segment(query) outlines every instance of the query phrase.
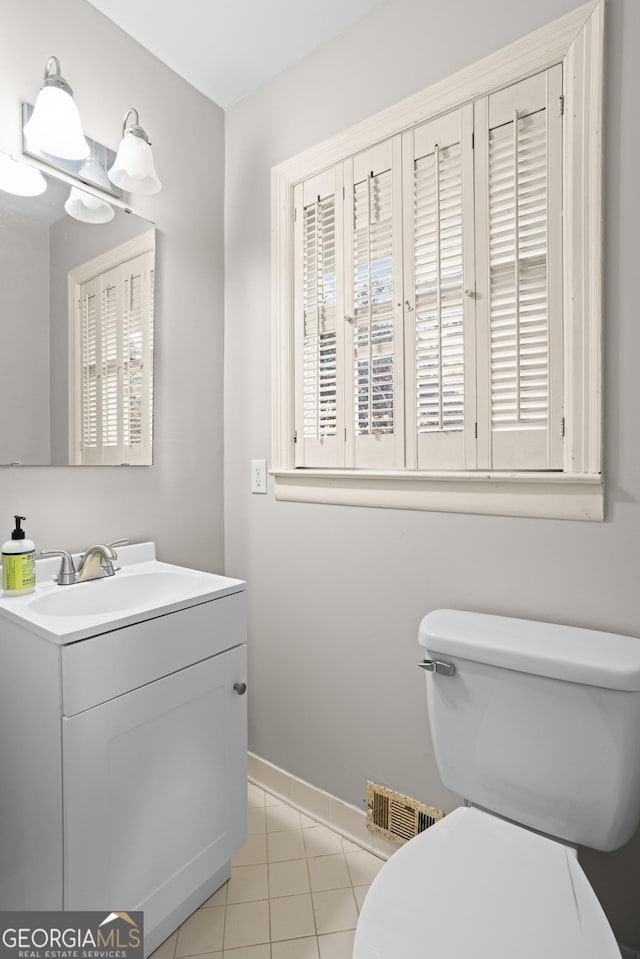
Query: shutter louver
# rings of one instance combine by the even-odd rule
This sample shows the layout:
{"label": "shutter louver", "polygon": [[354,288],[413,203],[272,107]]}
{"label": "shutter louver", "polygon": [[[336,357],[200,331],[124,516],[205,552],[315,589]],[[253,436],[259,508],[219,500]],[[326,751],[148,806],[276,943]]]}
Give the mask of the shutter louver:
{"label": "shutter louver", "polygon": [[391,170],[386,170],[354,184],[353,235],[354,335],[354,428],[357,436],[391,434],[394,430],[394,349],[392,175]]}
{"label": "shutter louver", "polygon": [[336,315],[336,220],[335,195],[323,198],[318,197],[316,202],[304,208],[303,221],[303,294],[304,329],[304,436],[317,438],[335,435],[337,419]]}
{"label": "shutter louver", "polygon": [[462,430],[464,422],[464,360],[462,262],[462,205],[460,144],[456,144],[416,161],[414,177],[415,231],[416,391],[418,432],[450,430]]}
{"label": "shutter louver", "polygon": [[81,321],[81,356],[82,368],[81,419],[82,424],[81,437],[83,451],[96,450],[98,438],[97,415],[98,404],[97,399],[98,372],[97,365],[97,309],[95,288],[84,290],[79,302]]}
{"label": "shutter louver", "polygon": [[122,366],[122,423],[125,454],[130,461],[137,461],[143,451],[151,442],[152,366],[151,321],[153,314],[153,271],[148,255],[143,255],[123,265]]}
{"label": "shutter louver", "polygon": [[341,171],[335,168],[317,176],[295,188],[294,256],[297,266],[294,290],[296,397],[295,424],[297,439],[295,458],[296,466],[329,467],[341,465],[344,461],[343,341],[343,249],[342,244],[343,212]]}
{"label": "shutter louver", "polygon": [[522,427],[547,428],[549,405],[548,363],[549,359],[547,272],[547,182],[546,111],[542,110],[490,131],[489,143],[489,234],[491,365],[491,417],[494,430],[516,424]]}
{"label": "shutter louver", "polygon": [[144,378],[146,393],[146,399],[143,409],[146,413],[146,424],[143,416],[143,433],[145,440],[145,445],[148,449],[150,458],[152,448],[154,424],[153,419],[154,385],[154,366],[153,362],[154,340],[155,277],[154,255],[149,254],[147,258],[149,265],[147,273],[148,281],[148,304],[146,312],[147,321],[146,334],[146,352]]}
{"label": "shutter louver", "polygon": [[495,469],[558,469],[562,463],[559,408],[562,402],[561,361],[561,334],[562,308],[558,278],[562,268],[561,235],[561,122],[558,110],[550,110],[551,88],[561,91],[561,66],[489,96],[486,152],[487,268],[488,297],[487,322],[487,414],[490,442],[488,466]]}
{"label": "shutter louver", "polygon": [[475,404],[474,345],[467,328],[473,325],[473,301],[464,295],[465,286],[473,286],[474,255],[473,234],[473,176],[471,154],[472,110],[470,106],[423,125],[404,136],[405,177],[411,176],[409,197],[405,199],[405,285],[408,296],[406,320],[407,340],[414,348],[408,350],[406,365],[408,419],[407,462],[419,469],[463,469],[469,460],[475,465],[473,446],[471,440]]}
{"label": "shutter louver", "polygon": [[102,289],[102,303],[100,321],[102,362],[101,367],[101,428],[102,440],[101,444],[103,448],[117,448],[120,444],[119,388],[120,372],[118,341],[118,304],[117,287],[114,281],[108,280]]}
{"label": "shutter louver", "polygon": [[124,282],[123,353],[123,417],[124,443],[126,447],[140,446],[143,440],[142,423],[142,403],[143,341],[141,287],[142,277],[131,273]]}

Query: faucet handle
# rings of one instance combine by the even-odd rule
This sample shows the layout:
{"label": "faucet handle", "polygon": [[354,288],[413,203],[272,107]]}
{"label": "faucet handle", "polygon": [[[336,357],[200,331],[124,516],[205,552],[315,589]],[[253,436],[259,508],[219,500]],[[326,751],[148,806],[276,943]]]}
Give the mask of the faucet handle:
{"label": "faucet handle", "polygon": [[73,560],[69,552],[62,550],[42,550],[40,554],[41,558],[44,558],[57,556],[61,557],[61,563],[58,575],[54,580],[60,585],[71,585],[77,583],[77,576]]}
{"label": "faucet handle", "polygon": [[[118,547],[128,545],[129,542],[128,539],[118,539],[120,540],[113,541],[106,544],[107,548],[113,551]],[[114,554],[114,558],[118,558],[116,554]]]}

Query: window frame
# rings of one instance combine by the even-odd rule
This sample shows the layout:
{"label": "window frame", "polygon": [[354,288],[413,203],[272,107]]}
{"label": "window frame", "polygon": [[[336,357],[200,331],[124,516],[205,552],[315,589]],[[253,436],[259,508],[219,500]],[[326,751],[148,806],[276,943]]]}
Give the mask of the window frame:
{"label": "window frame", "polygon": [[[604,513],[602,457],[602,115],[604,0],[595,0],[580,7],[539,30],[425,90],[273,168],[272,175],[272,470],[277,500],[588,520],[602,520]],[[297,184],[380,142],[560,63],[564,73],[563,190],[563,347],[565,431],[562,471],[532,472],[472,470],[442,471],[301,468],[295,466],[293,266],[294,189]]]}

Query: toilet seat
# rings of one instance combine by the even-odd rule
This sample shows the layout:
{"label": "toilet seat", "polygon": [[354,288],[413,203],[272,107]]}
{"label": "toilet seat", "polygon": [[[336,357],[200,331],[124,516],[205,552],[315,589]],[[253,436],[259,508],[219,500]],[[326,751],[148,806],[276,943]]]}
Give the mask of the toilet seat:
{"label": "toilet seat", "polygon": [[355,938],[353,959],[496,959],[619,959],[621,953],[605,916],[572,848],[478,809],[465,807],[458,809],[399,849],[378,874],[365,899]]}

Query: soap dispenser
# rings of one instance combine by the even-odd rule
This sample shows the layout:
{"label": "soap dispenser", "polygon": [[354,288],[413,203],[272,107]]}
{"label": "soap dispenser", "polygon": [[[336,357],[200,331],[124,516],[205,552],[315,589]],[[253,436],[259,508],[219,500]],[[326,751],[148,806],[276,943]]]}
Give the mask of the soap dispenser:
{"label": "soap dispenser", "polygon": [[21,522],[25,520],[24,516],[14,515],[15,527],[11,535],[11,539],[2,544],[2,584],[5,595],[22,595],[31,592],[35,589],[35,544],[25,536],[25,532],[21,527]]}

